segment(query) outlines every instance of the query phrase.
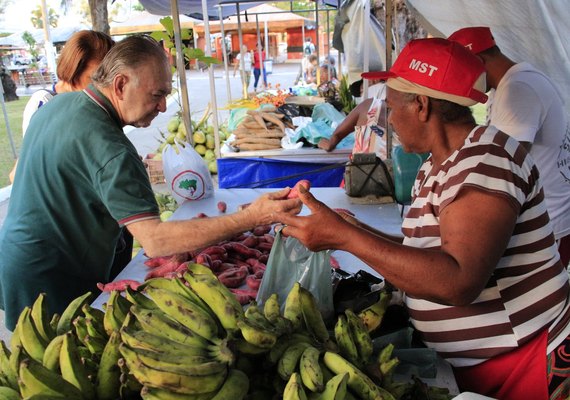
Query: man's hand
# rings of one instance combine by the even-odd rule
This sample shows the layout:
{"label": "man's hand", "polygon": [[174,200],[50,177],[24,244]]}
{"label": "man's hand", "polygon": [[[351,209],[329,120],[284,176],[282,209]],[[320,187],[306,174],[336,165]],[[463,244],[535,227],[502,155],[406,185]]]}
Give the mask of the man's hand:
{"label": "man's hand", "polygon": [[330,140],[325,138],[323,138],[319,140],[318,144],[318,148],[320,148],[328,152],[334,150],[335,146],[333,146]]}
{"label": "man's hand", "polygon": [[291,190],[290,188],[285,188],[276,192],[267,193],[261,196],[244,209],[243,212],[248,214],[251,219],[255,221],[255,225],[261,225],[272,224],[278,221],[278,216],[283,215],[288,215],[293,216],[298,214],[302,208],[302,203],[298,198],[294,199],[285,199]]}

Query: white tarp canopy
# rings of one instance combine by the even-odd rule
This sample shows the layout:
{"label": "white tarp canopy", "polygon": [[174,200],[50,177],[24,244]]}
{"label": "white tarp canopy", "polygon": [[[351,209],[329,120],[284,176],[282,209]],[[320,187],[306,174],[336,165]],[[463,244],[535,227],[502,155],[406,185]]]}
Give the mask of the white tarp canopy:
{"label": "white tarp canopy", "polygon": [[528,61],[549,76],[557,85],[566,103],[566,109],[570,115],[570,28],[568,24],[570,20],[570,6],[567,0],[477,0],[406,0],[408,6],[430,34],[439,37],[446,37],[459,28],[470,26],[489,26],[501,51],[515,62]]}
{"label": "white tarp canopy", "polygon": [[[146,11],[134,11],[130,13],[128,18],[122,21],[115,21],[110,23],[110,31],[111,35],[121,35],[142,32],[164,31],[166,29],[160,24],[160,19],[164,17],[158,15],[154,15]],[[202,21],[184,15],[180,15],[180,20],[181,28],[192,28],[196,22],[200,22]]]}
{"label": "white tarp canopy", "polygon": [[[61,43],[65,42],[76,32],[83,29],[90,29],[86,27],[77,25],[79,26],[50,28],[51,39],[52,43]],[[22,35],[25,31],[14,33],[8,36],[0,38],[0,46],[11,46],[19,48],[27,48],[26,42],[22,39]],[[27,31],[35,38],[37,45],[43,45],[45,40],[45,33],[43,29],[31,29]]]}

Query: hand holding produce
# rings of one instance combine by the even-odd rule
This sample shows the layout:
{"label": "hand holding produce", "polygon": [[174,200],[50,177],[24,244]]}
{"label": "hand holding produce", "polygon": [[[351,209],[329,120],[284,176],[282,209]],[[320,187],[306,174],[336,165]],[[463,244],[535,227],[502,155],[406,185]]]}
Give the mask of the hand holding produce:
{"label": "hand holding produce", "polygon": [[307,191],[309,191],[311,186],[310,181],[306,180],[299,180],[291,190],[287,196],[288,199],[292,199],[297,198],[299,197],[298,192],[299,194],[299,188],[302,187]]}

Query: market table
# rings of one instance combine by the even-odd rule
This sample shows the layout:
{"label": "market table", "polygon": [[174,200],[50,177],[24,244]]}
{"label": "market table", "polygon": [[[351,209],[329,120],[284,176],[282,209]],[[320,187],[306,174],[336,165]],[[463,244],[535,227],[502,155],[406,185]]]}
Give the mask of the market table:
{"label": "market table", "polygon": [[[356,217],[371,226],[388,234],[397,236],[401,235],[401,225],[402,221],[399,208],[395,203],[379,204],[358,204],[345,194],[343,189],[337,187],[333,188],[312,188],[311,191],[316,198],[333,208],[344,208],[354,213]],[[188,201],[181,205],[174,213],[171,219],[176,220],[193,218],[200,213],[204,213],[209,216],[220,215],[216,205],[220,201],[226,202],[228,213],[236,211],[239,205],[251,202],[264,193],[275,191],[275,189],[217,189],[212,197],[196,201]],[[421,379],[431,385],[449,388],[451,394],[458,394],[458,390],[451,367],[439,358],[437,367],[438,371],[436,379]],[[116,280],[131,279],[142,282],[149,268],[144,265],[145,258],[142,249],[116,278]],[[343,251],[335,251],[334,255],[343,270],[352,273],[362,270],[378,275],[373,269],[351,254]],[[100,309],[108,297],[108,293],[103,293],[91,304]],[[300,214],[308,214],[309,210],[305,206]]]}

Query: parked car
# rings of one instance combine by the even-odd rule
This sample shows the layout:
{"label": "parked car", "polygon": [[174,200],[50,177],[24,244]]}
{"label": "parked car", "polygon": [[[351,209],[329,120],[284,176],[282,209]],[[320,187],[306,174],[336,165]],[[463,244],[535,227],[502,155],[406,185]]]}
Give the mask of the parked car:
{"label": "parked car", "polygon": [[24,56],[20,54],[15,54],[12,59],[12,63],[15,65],[29,65],[31,62],[31,58]]}

